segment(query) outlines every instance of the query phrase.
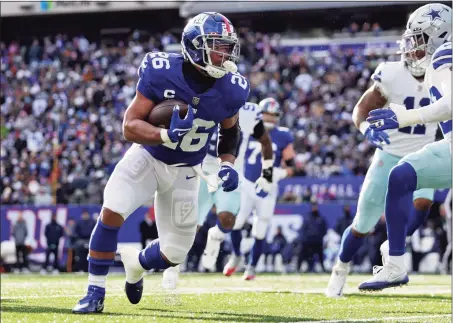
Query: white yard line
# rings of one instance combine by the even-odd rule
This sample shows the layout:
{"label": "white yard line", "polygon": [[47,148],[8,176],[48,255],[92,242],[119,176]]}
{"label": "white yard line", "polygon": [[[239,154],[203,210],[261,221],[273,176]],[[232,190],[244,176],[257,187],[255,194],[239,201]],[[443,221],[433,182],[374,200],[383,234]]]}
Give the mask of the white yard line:
{"label": "white yard line", "polygon": [[452,318],[451,314],[441,314],[437,315],[416,316],[398,317],[379,317],[375,318],[357,319],[330,320],[307,321],[293,322],[291,323],[332,323],[355,322],[365,322],[388,321],[401,321],[414,320],[423,319],[446,318]]}
{"label": "white yard line", "polygon": [[[300,289],[296,290],[280,290],[272,288],[235,287],[204,288],[192,287],[181,287],[171,293],[178,294],[214,294],[248,292],[258,292],[291,293],[314,294],[322,294],[326,289],[322,288]],[[446,288],[442,289],[438,289],[433,293],[427,293],[426,288],[414,289],[415,288],[409,289],[400,288],[398,289],[388,290],[388,292],[381,292],[374,294],[378,297],[381,295],[389,294],[402,296],[416,294],[429,295],[448,294],[452,291]],[[11,296],[7,295],[10,293],[4,293],[1,295],[1,299],[25,299],[48,298],[57,298],[80,297],[84,296],[83,291],[79,294],[67,294],[51,295],[47,294],[39,295],[35,295]],[[119,288],[108,288],[106,297],[115,297],[124,296],[123,290]],[[157,288],[150,292],[144,292],[143,296],[161,295],[170,294],[170,292]],[[350,288],[352,289],[346,290],[346,297],[348,293],[358,293],[358,290]]]}

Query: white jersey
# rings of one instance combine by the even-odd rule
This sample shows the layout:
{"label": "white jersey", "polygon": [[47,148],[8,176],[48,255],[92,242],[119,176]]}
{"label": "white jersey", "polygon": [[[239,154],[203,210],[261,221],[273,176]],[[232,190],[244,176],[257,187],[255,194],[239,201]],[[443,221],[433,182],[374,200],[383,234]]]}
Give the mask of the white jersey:
{"label": "white jersey", "polygon": [[[371,77],[375,82],[375,84],[381,92],[387,99],[387,104],[392,103],[406,106],[407,110],[416,109],[430,104],[429,92],[424,84],[415,79],[409,71],[404,65],[404,62],[387,62],[379,64],[375,71]],[[403,157],[408,154],[417,151],[422,148],[427,144],[434,142],[437,129],[437,124],[432,123],[424,125],[418,125],[398,129],[386,130],[390,141],[390,145],[383,145],[383,149],[390,154],[400,157]]]}
{"label": "white jersey", "polygon": [[[451,92],[451,80],[452,58],[452,51],[451,42],[448,42],[439,47],[432,56],[432,60],[425,73],[425,84],[429,92],[432,104],[447,94],[447,90]],[[452,119],[439,123],[445,139],[451,141]]]}
{"label": "white jersey", "polygon": [[[244,170],[244,158],[249,138],[254,132],[254,128],[262,118],[262,113],[260,108],[256,103],[247,102],[239,109],[239,123],[241,130],[241,142],[237,157],[235,161],[234,167],[241,176]],[[214,174],[218,172],[220,163],[217,157],[217,148],[218,134],[216,131],[211,139],[208,149],[208,153],[203,162],[202,167],[203,171],[208,174]]]}

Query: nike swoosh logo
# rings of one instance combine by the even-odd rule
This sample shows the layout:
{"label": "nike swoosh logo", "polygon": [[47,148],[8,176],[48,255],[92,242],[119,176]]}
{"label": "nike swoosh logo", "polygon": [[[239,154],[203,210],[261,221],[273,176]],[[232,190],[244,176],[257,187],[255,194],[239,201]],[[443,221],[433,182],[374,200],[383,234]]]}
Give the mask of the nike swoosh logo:
{"label": "nike swoosh logo", "polygon": [[197,176],[195,175],[193,176],[186,176],[187,181],[188,180],[193,178]]}

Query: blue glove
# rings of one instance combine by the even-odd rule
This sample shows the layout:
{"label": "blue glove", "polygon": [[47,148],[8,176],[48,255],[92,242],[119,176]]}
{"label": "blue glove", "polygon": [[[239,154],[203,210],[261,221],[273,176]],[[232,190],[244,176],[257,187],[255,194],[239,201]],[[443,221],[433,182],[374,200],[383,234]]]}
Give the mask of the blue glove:
{"label": "blue glove", "polygon": [[372,126],[368,127],[364,134],[371,144],[382,150],[382,148],[381,144],[384,142],[388,144],[390,144],[389,138],[388,134],[383,131],[379,129],[373,129],[370,127]]}
{"label": "blue glove", "polygon": [[390,109],[377,109],[369,112],[369,116],[367,120],[370,124],[370,128],[380,131],[384,130],[393,129],[399,129],[399,123],[396,116],[395,112]]}
{"label": "blue glove", "polygon": [[173,112],[170,125],[170,129],[168,131],[168,135],[169,139],[173,142],[178,142],[192,129],[194,116],[193,113],[193,108],[189,104],[185,118],[181,119],[179,116],[179,108],[178,104],[173,108]]}
{"label": "blue glove", "polygon": [[220,165],[220,169],[218,173],[218,176],[222,181],[223,192],[229,192],[234,190],[238,187],[239,181],[239,176],[237,172],[233,167],[233,164],[232,164],[228,162],[222,162]]}

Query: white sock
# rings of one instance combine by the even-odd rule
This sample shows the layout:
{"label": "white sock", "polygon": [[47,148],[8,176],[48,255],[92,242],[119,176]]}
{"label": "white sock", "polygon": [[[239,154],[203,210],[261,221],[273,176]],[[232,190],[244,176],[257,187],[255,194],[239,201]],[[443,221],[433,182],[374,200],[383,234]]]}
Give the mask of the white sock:
{"label": "white sock", "polygon": [[88,279],[88,284],[103,288],[105,289],[106,283],[106,275],[97,275],[89,274]]}
{"label": "white sock", "polygon": [[400,268],[405,269],[404,255],[400,255],[402,256],[389,256],[389,262],[395,265]]}
{"label": "white sock", "polygon": [[349,264],[350,263],[347,263],[343,262],[339,259],[338,258],[337,265],[340,269],[342,269],[346,270],[348,268]]}

